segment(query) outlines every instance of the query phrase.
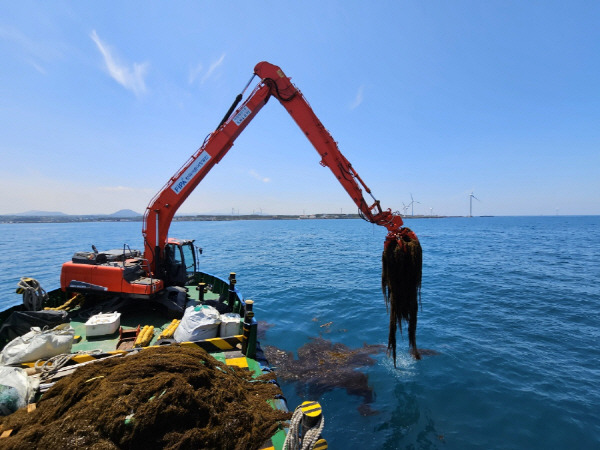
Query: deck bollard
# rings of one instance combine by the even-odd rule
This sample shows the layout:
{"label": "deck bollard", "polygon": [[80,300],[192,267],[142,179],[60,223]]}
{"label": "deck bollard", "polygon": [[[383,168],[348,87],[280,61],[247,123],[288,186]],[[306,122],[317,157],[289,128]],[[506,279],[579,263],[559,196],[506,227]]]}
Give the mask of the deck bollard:
{"label": "deck bollard", "polygon": [[308,439],[316,443],[310,448],[323,450],[328,448],[326,440],[322,439],[319,435],[315,436],[315,432],[318,433],[320,428],[322,428],[322,419],[323,417],[321,404],[315,401],[304,401],[300,406],[302,413],[301,427],[302,429],[302,439]]}
{"label": "deck bollard", "polygon": [[320,438],[315,444],[313,448],[313,450],[324,450],[328,449],[328,445],[326,440],[324,438]]}
{"label": "deck bollard", "polygon": [[257,327],[258,327],[256,319],[254,317],[254,312],[250,312],[252,315],[250,325],[250,329],[249,336],[246,353],[246,356],[252,358],[256,358],[257,338]]}
{"label": "deck bollard", "polygon": [[[236,274],[235,272],[230,272],[229,277],[228,295],[227,300],[228,304],[233,307],[232,300],[233,302],[233,295],[235,294]],[[219,301],[221,304],[224,300],[223,296],[219,296]]]}
{"label": "deck bollard", "polygon": [[303,437],[306,433],[304,432],[314,427],[317,425],[321,417],[322,411],[322,407],[318,402],[314,401],[305,401],[301,404],[302,416],[302,421]]}
{"label": "deck bollard", "polygon": [[228,304],[232,307],[233,307],[235,300],[235,286],[237,282],[237,281],[234,276],[234,278],[230,278],[229,291],[228,300]]}
{"label": "deck bollard", "polygon": [[254,301],[249,299],[244,301],[245,305],[243,310],[240,310],[240,317],[241,315],[239,330],[239,334],[243,334],[243,331],[245,319],[245,314],[248,312],[252,311]]}
{"label": "deck bollard", "polygon": [[201,282],[198,284],[199,296],[199,301],[202,302],[204,301],[204,296],[206,284],[207,283]]}

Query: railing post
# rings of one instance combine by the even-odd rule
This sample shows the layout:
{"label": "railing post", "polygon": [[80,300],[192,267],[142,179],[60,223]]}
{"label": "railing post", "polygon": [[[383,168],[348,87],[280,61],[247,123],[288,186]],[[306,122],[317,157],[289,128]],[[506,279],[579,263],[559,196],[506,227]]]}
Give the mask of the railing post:
{"label": "railing post", "polygon": [[235,286],[237,282],[236,278],[236,274],[232,271],[229,276],[229,289],[228,302],[229,306],[233,308],[235,305],[234,306],[235,300]]}
{"label": "railing post", "polygon": [[[249,347],[251,347],[250,343],[252,323],[254,318],[254,312],[248,311],[245,315],[243,325],[242,351],[242,352],[246,357],[251,357],[249,353]],[[254,354],[255,352],[255,343],[254,345]]]}

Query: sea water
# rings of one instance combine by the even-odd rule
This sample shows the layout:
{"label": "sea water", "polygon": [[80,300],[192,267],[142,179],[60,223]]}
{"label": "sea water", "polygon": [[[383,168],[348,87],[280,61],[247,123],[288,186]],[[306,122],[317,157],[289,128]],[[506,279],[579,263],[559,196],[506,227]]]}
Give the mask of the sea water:
{"label": "sea water", "polygon": [[[376,364],[362,368],[376,396],[370,406],[375,414],[364,416],[357,409],[364,400],[336,387],[318,398],[323,407],[326,424],[324,435],[333,449],[473,448],[530,449],[565,448],[600,448],[600,217],[539,217],[446,218],[405,220],[421,239],[424,255],[422,301],[417,332],[417,345],[439,353],[416,362],[408,355],[406,334],[399,337],[397,369],[384,352],[374,356]],[[361,220],[220,221],[216,222],[173,222],[170,235],[192,239],[205,250],[200,260],[204,270],[223,277],[236,271],[240,293],[255,301],[256,318],[271,324],[261,343],[294,352],[313,337],[320,337],[355,348],[367,344],[387,344],[388,318],[380,287],[381,257],[385,230]],[[48,291],[58,286],[61,263],[70,259],[74,251],[90,251],[92,243],[102,250],[123,247],[142,248],[141,223],[114,222],[110,223],[0,224],[0,308],[21,302],[14,290],[21,275],[37,278]],[[292,382],[281,382],[291,409],[305,399]]]}

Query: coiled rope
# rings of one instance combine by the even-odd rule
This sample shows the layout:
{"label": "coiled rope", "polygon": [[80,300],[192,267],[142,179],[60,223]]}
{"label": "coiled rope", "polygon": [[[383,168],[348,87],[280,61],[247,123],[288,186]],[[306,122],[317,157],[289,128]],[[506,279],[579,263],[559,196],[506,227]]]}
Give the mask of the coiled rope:
{"label": "coiled rope", "polygon": [[71,358],[72,354],[59,354],[45,361],[39,360],[35,362],[34,367],[37,371],[41,373],[40,378],[41,381],[44,381],[50,378],[55,374],[63,367],[68,363]]}
{"label": "coiled rope", "polygon": [[18,283],[17,292],[23,295],[23,303],[26,310],[33,311],[38,311],[42,309],[45,301],[48,300],[48,293],[43,289],[38,281],[32,278],[26,277],[22,277]]}
{"label": "coiled rope", "polygon": [[309,450],[313,449],[321,434],[324,428],[324,419],[323,414],[320,415],[316,424],[305,432],[304,436],[300,440],[300,431],[302,428],[302,422],[303,416],[302,405],[299,405],[295,410],[290,421],[290,427],[283,446],[283,450]]}
{"label": "coiled rope", "polygon": [[46,360],[39,360],[34,363],[34,367],[38,373],[40,371],[40,380],[45,381],[52,377],[71,360],[72,357],[78,355],[91,355],[101,353],[101,350],[93,350],[89,351],[80,351],[76,353],[65,353],[54,356]]}

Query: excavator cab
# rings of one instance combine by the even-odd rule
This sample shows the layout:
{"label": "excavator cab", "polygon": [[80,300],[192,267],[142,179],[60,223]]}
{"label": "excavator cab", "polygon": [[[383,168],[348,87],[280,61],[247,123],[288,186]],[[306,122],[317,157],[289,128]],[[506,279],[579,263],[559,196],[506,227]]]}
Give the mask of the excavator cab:
{"label": "excavator cab", "polygon": [[194,275],[197,271],[197,267],[196,248],[193,240],[181,240],[169,238],[167,245],[165,246],[164,257],[165,286],[184,286],[192,281]]}

